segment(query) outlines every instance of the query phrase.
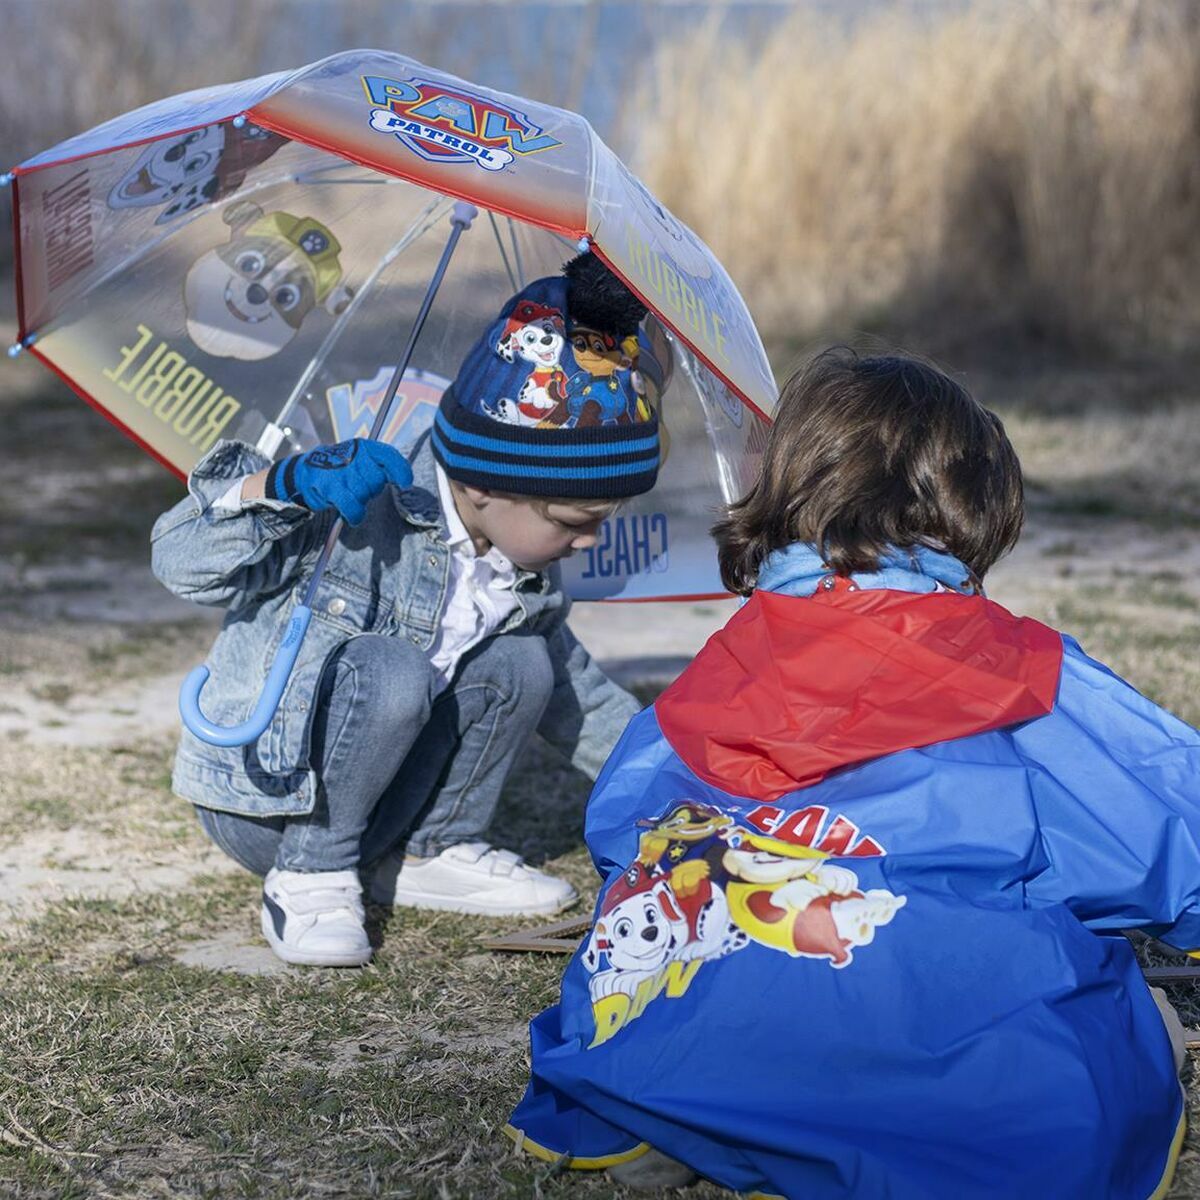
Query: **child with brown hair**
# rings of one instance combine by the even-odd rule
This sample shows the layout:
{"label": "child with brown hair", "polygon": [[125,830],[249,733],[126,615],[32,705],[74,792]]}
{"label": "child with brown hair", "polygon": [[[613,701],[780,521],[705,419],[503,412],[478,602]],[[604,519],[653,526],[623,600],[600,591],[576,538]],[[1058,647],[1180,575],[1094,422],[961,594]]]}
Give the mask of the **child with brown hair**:
{"label": "child with brown hair", "polygon": [[981,580],[1017,539],[1024,515],[1020,466],[1000,421],[943,372],[913,357],[859,355],[841,348],[823,353],[785,385],[757,483],[715,527],[724,580],[748,602],[654,705],[634,719],[597,782],[586,821],[589,846],[604,881],[591,934],[565,976],[561,1002],[532,1023],[533,1079],[509,1130],[528,1151],[579,1168],[604,1168],[630,1186],[684,1184],[695,1172],[745,1194],[934,1200],[1051,1194],[1058,1198],[1136,1200],[1165,1195],[1183,1136],[1182,1037],[1169,1033],[1121,930],[1141,928],[1185,950],[1200,946],[1200,735],[1138,694],[1064,635],[986,599]]}

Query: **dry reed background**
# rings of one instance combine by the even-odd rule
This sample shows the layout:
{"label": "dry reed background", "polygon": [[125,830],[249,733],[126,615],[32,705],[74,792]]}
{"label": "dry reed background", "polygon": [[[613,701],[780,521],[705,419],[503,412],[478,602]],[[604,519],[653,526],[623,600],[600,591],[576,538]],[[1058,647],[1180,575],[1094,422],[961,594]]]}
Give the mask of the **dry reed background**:
{"label": "dry reed background", "polygon": [[22,50],[0,80],[0,143],[12,161],[116,112],[185,88],[292,66],[342,47],[375,44],[587,113],[673,210],[705,237],[729,266],[773,347],[863,328],[953,347],[1014,334],[1088,351],[1188,353],[1200,330],[1200,5],[1169,0],[977,0],[963,3],[723,4],[444,4],[278,0],[184,2],[177,0],[4,0],[5,23]]}
{"label": "dry reed background", "polygon": [[[8,61],[0,79],[0,165],[6,166],[110,115],[189,87],[286,68],[356,44],[392,48],[469,77],[584,111],[666,202],[716,248],[746,296],[782,369],[799,346],[862,329],[938,351],[1007,422],[1025,464],[1033,508],[1028,537],[994,582],[999,600],[1079,635],[1087,648],[1189,721],[1200,720],[1200,480],[1192,344],[1199,329],[1200,0],[970,0],[780,4],[428,4],[375,0],[0,0]],[[149,521],[179,493],[173,482],[34,364],[20,361],[0,378],[0,717],[34,710],[40,728],[0,739],[0,875],[14,863],[74,880],[67,893],[0,929],[0,1196],[31,1200],[102,1197],[325,1196],[602,1198],[616,1194],[603,1177],[580,1181],[507,1151],[496,1130],[525,1084],[525,1020],[555,997],[560,961],[485,956],[474,944],[476,927],[421,912],[373,915],[384,944],[375,966],[360,974],[239,974],[270,954],[257,944],[254,882],[245,874],[217,873],[186,807],[170,797],[168,735],[79,745],[80,711],[110,703],[112,686],[174,681],[205,652],[212,623],[151,620],[140,607],[104,614],[110,597],[154,592],[144,564]],[[594,891],[595,877],[577,841],[587,786],[536,747],[509,787],[496,836]],[[1200,1196],[1200,1074],[1190,1084],[1192,1130],[1171,1198]],[[106,869],[139,881],[134,894],[99,895]],[[1200,1025],[1196,989],[1171,990],[1189,1025]]]}
{"label": "dry reed background", "polygon": [[958,336],[1017,331],[1088,348],[1184,350],[1200,327],[1200,5],[1143,0],[1006,0],[923,14],[888,7],[847,29],[799,9],[760,47],[730,42],[717,22],[661,52],[654,67],[655,120],[644,125],[638,159],[664,202],[706,237],[742,283],[764,331],[771,340],[863,325]]}
{"label": "dry reed background", "polygon": [[[592,109],[587,91],[592,77],[604,79],[604,108],[615,111],[613,99],[629,89],[640,62],[631,56],[616,56],[614,69],[594,63],[596,46],[619,40],[619,30],[609,22],[615,5],[596,0],[573,3],[485,3],[475,0],[447,4],[408,0],[81,0],[0,0],[0,31],[14,51],[0,79],[0,163],[6,168],[72,134],[150,101],[187,90],[297,67],[343,49],[370,46],[401,53],[459,75],[579,110]],[[672,27],[672,14],[649,5],[633,10],[639,35],[651,49]]]}

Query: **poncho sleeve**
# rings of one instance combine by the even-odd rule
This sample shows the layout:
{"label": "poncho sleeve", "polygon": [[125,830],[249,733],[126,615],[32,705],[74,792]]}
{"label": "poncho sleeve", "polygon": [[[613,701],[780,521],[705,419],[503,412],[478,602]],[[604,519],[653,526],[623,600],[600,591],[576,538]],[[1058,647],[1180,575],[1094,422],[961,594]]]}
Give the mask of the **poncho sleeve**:
{"label": "poncho sleeve", "polygon": [[1073,639],[1065,636],[1060,692],[1053,712],[1014,731],[1014,742],[1029,768],[1031,796],[1039,826],[1043,863],[1025,886],[1029,903],[1065,903],[1084,924],[1097,931],[1141,928],[1184,950],[1200,949],[1200,733],[1144,697],[1109,669],[1087,656]]}

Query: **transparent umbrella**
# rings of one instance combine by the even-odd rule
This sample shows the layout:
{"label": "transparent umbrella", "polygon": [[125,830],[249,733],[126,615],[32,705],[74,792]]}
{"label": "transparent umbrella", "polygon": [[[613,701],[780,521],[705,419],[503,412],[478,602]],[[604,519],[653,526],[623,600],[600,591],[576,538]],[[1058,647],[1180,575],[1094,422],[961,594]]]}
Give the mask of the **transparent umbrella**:
{"label": "transparent umbrella", "polygon": [[651,309],[628,353],[665,430],[666,458],[655,490],[623,506],[603,527],[596,547],[565,564],[566,587],[579,599],[695,598],[723,594],[707,534],[714,512],[752,480],[776,396],[774,380],[749,313],[726,272],[700,239],[664,209],[579,115],[463,81],[396,54],[366,50],[340,53],[300,69],[171,97],[108,122],[22,163],[12,173],[18,256],[19,341],[10,352],[32,352],[168,468],[183,476],[219,438],[248,440],[270,457],[371,433],[405,450],[430,426],[438,400],[470,346],[511,294],[585,248],[598,255]]}

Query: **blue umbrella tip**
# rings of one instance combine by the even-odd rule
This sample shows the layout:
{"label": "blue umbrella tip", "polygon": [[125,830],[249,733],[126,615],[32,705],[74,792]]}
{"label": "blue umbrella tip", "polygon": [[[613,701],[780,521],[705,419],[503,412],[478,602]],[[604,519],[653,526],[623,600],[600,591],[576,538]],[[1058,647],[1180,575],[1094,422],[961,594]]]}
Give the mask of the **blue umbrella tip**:
{"label": "blue umbrella tip", "polygon": [[578,240],[577,247],[579,253],[588,253],[591,248],[591,238],[586,234]]}
{"label": "blue umbrella tip", "polygon": [[245,126],[247,122],[247,116],[244,114],[239,114],[232,119],[232,126],[239,129]]}
{"label": "blue umbrella tip", "polygon": [[5,172],[0,175],[0,186],[10,186],[14,179],[14,173],[10,172]]}

